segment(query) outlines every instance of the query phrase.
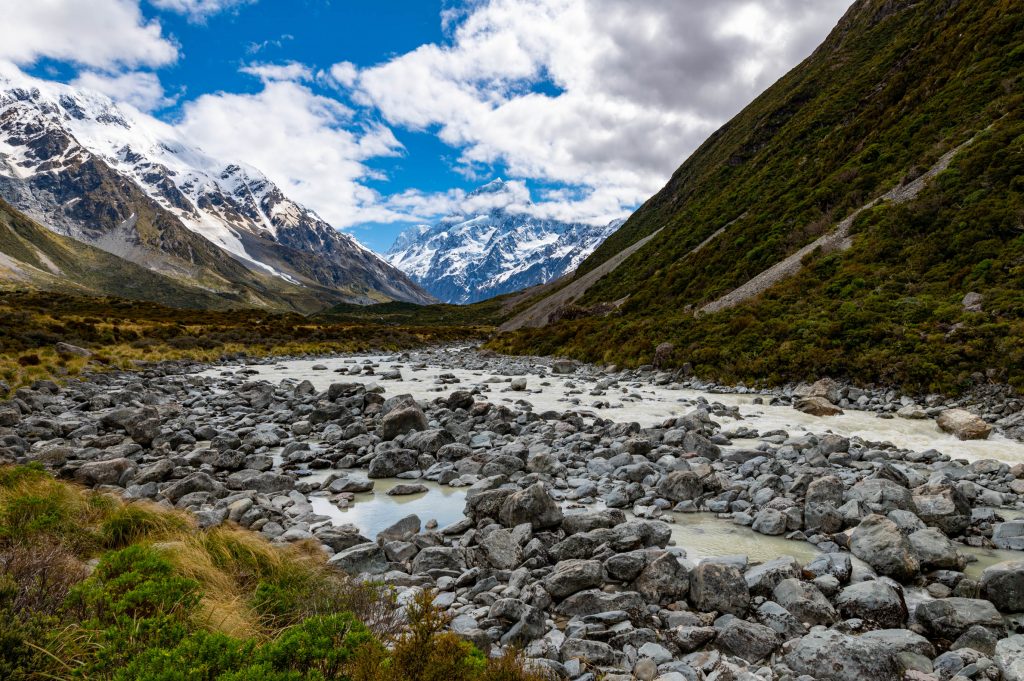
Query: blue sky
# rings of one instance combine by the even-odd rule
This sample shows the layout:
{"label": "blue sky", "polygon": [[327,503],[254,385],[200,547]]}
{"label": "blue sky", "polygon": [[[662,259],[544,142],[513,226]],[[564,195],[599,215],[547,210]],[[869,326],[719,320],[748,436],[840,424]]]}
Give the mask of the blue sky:
{"label": "blue sky", "polygon": [[255,165],[293,197],[380,252],[387,248],[400,229],[467,209],[467,192],[497,176],[508,179],[510,189],[494,198],[505,207],[543,217],[601,223],[624,216],[661,187],[675,169],[708,135],[817,46],[845,10],[850,0],[481,0],[52,0],[38,3],[1,0],[0,57],[34,75],[96,89],[175,126],[215,157]]}

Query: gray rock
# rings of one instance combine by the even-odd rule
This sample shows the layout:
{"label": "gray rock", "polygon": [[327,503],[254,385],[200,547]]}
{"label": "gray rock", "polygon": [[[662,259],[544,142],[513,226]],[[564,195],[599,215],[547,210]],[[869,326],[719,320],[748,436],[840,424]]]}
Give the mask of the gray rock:
{"label": "gray rock", "polygon": [[487,558],[488,563],[496,569],[509,570],[515,569],[522,561],[522,551],[520,546],[507,529],[491,529],[480,541],[480,546]]}
{"label": "gray rock", "polygon": [[1003,549],[1024,551],[1024,520],[1014,520],[994,525],[992,539],[994,545],[998,548]]}
{"label": "gray rock", "polygon": [[993,659],[1002,675],[1003,681],[1024,681],[1024,635],[1014,635],[999,641],[995,647],[995,654]]}
{"label": "gray rock", "polygon": [[838,619],[838,615],[826,597],[813,585],[794,578],[790,578],[780,581],[773,591],[773,600],[794,615],[799,621],[811,625],[829,625],[835,623]]}
{"label": "gray rock", "polygon": [[915,489],[912,497],[915,512],[926,525],[939,528],[948,536],[962,535],[970,523],[971,517],[971,505],[960,491],[952,485],[937,484],[935,485],[924,485]]}
{"label": "gray rock", "polygon": [[1004,561],[986,568],[981,575],[981,585],[983,594],[1000,610],[1007,613],[1024,612],[1024,560],[1017,561]]}
{"label": "gray rock", "polygon": [[835,600],[835,604],[842,616],[848,619],[855,618],[863,620],[876,628],[891,629],[902,627],[907,620],[908,610],[902,595],[889,585],[879,580],[870,580],[848,586],[842,590]]}
{"label": "gray rock", "polygon": [[421,520],[417,514],[411,514],[399,520],[390,526],[380,531],[376,537],[384,541],[409,541],[414,536],[420,532],[421,526]]}
{"label": "gray rock", "polygon": [[384,451],[378,454],[370,461],[367,472],[367,477],[373,479],[394,477],[402,473],[418,469],[418,462],[414,452],[410,450],[400,449],[396,450]]}
{"label": "gray rock", "polygon": [[774,508],[765,508],[758,512],[750,528],[756,532],[771,536],[776,536],[784,534],[787,528],[787,517],[780,511]]}
{"label": "gray rock", "polygon": [[745,614],[750,602],[750,595],[744,576],[736,566],[704,561],[692,571],[690,583],[690,599],[696,608],[704,612],[716,612],[730,614],[741,617]]}
{"label": "gray rock", "polygon": [[870,510],[876,513],[887,513],[894,510],[912,510],[913,504],[912,494],[909,490],[895,482],[884,478],[869,478],[859,482],[849,489],[846,495],[846,499],[860,502],[868,506]]}
{"label": "gray rock", "polygon": [[427,418],[423,411],[417,406],[408,406],[391,411],[383,416],[377,430],[378,436],[385,441],[393,440],[400,435],[406,434],[415,431],[422,431],[428,428]]}
{"label": "gray rock", "polygon": [[941,413],[937,420],[937,425],[944,431],[952,434],[961,440],[987,439],[992,429],[982,418],[963,409],[949,409]]}
{"label": "gray rock", "polygon": [[224,488],[222,485],[208,474],[199,472],[177,481],[172,482],[165,486],[161,491],[164,496],[174,504],[183,496],[197,492],[213,492]]}
{"label": "gray rock", "polygon": [[965,559],[943,532],[936,528],[928,528],[911,533],[908,538],[913,550],[919,561],[923,570],[945,569],[954,570],[962,570],[965,565]]}
{"label": "gray rock", "polygon": [[544,588],[557,600],[562,600],[578,592],[600,586],[601,582],[601,562],[594,560],[572,559],[558,562],[553,571],[543,579]]}
{"label": "gray rock", "polygon": [[412,568],[414,573],[428,573],[432,571],[445,571],[458,572],[467,569],[465,557],[461,549],[441,546],[433,546],[422,549],[413,561]]}
{"label": "gray rock", "polygon": [[562,522],[563,514],[560,506],[546,491],[543,483],[538,482],[525,489],[511,495],[504,501],[499,514],[499,519],[504,526],[511,527],[525,523],[530,523],[534,529],[544,529],[558,526]]}
{"label": "gray rock", "polygon": [[776,586],[784,579],[800,577],[801,573],[800,564],[791,556],[782,556],[753,567],[747,570],[744,577],[751,595],[766,597],[770,597]]}
{"label": "gray rock", "polygon": [[999,632],[1003,631],[1003,621],[994,605],[986,600],[954,597],[923,602],[917,606],[915,614],[917,620],[933,637],[954,641],[972,626],[979,625]]}
{"label": "gray rock", "polygon": [[361,574],[381,574],[387,571],[388,567],[387,559],[382,547],[374,543],[358,544],[337,553],[329,559],[328,564],[353,576]]}
{"label": "gray rock", "polygon": [[632,584],[632,588],[642,594],[649,602],[672,601],[683,598],[687,593],[689,586],[689,572],[687,568],[675,555],[667,551],[649,561],[642,571]]}
{"label": "gray rock", "polygon": [[79,467],[75,472],[74,479],[78,482],[87,486],[108,485],[117,485],[124,475],[130,476],[136,468],[136,464],[128,458],[117,458],[105,460],[88,462]]}
{"label": "gray rock", "polygon": [[614,649],[606,643],[578,638],[567,638],[563,643],[560,650],[562,662],[577,659],[599,666],[626,667],[625,655],[620,651]]}
{"label": "gray rock", "polygon": [[853,554],[870,565],[879,573],[901,581],[907,581],[914,578],[920,572],[920,564],[909,541],[894,523],[881,515],[873,514],[865,518],[853,531],[850,537],[850,547]]}
{"label": "gray rock", "polygon": [[902,681],[903,673],[893,656],[884,644],[861,637],[850,636],[834,630],[813,631],[787,646],[784,658],[786,665],[797,674],[804,674],[818,681]]}
{"label": "gray rock", "polygon": [[717,634],[716,644],[720,649],[729,654],[743,659],[749,662],[755,662],[767,658],[779,648],[780,642],[778,634],[772,629],[766,626],[737,618],[732,618]]}
{"label": "gray rock", "polygon": [[428,488],[424,485],[420,483],[401,483],[395,485],[387,491],[387,496],[406,496],[424,493],[428,491]]}
{"label": "gray rock", "polygon": [[560,603],[556,609],[557,613],[568,616],[580,616],[595,615],[603,612],[622,611],[633,613],[638,613],[644,610],[647,604],[639,593],[626,591],[613,593],[608,593],[595,589],[589,589],[573,594]]}
{"label": "gray rock", "polygon": [[659,483],[657,489],[658,495],[674,503],[698,499],[702,493],[703,487],[699,477],[691,471],[674,471],[665,476]]}

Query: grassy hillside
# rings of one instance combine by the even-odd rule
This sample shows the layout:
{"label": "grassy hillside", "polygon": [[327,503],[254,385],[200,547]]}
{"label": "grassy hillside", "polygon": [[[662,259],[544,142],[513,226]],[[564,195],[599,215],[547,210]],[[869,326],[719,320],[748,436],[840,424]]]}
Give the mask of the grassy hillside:
{"label": "grassy hillside", "polygon": [[[888,382],[919,390],[966,388],[975,372],[992,369],[991,376],[1024,387],[1024,204],[1023,200],[1024,8],[1015,1],[930,3],[907,0],[859,0],[821,48],[714,135],[681,166],[664,189],[653,197],[581,267],[581,274],[660,227],[664,230],[586,294],[570,322],[501,337],[493,345],[505,351],[565,354],[591,360],[636,364],[650,361],[658,343],[675,343],[674,364],[690,363],[699,374],[723,379],[776,382],[827,374],[868,382]],[[852,250],[813,257],[800,274],[740,306],[695,319],[692,310],[721,296],[828,231],[853,210],[924,172],[945,152],[977,137],[915,201],[901,206],[881,205],[858,216]],[[616,316],[587,318],[587,308],[626,296],[630,298]],[[984,294],[983,312],[965,312],[959,302],[969,290]],[[689,251],[723,227],[722,233],[697,255]]]}
{"label": "grassy hillside", "polygon": [[388,587],[354,582],[330,567],[317,544],[271,545],[259,535],[230,524],[200,530],[189,515],[149,503],[125,503],[115,496],[91,492],[56,480],[39,467],[0,467],[0,678],[12,681],[70,678],[166,681],[327,681],[539,681],[543,677],[525,671],[515,655],[489,659],[471,645],[443,630],[448,621],[431,605],[432,593],[425,591],[401,613]]}
{"label": "grassy hillside", "polygon": [[485,328],[496,325],[504,316],[502,297],[498,297],[470,305],[437,304],[426,306],[397,301],[367,306],[341,303],[314,315],[314,319],[338,323],[369,323],[389,325],[458,326]]}

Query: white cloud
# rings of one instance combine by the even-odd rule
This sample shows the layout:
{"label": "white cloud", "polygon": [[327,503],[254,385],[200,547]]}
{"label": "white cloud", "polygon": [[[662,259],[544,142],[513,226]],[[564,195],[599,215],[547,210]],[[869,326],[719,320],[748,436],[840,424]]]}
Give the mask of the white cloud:
{"label": "white cloud", "polygon": [[337,86],[345,88],[350,87],[355,83],[358,76],[358,69],[352,62],[346,61],[335,63],[331,66],[328,72],[329,76]]}
{"label": "white cloud", "polygon": [[279,81],[307,81],[312,79],[312,71],[308,66],[294,61],[281,64],[254,63],[243,66],[239,71],[259,78],[262,82]]}
{"label": "white cloud", "polygon": [[365,222],[392,221],[402,217],[384,205],[378,194],[361,183],[374,174],[365,164],[368,159],[399,154],[403,149],[387,126],[354,122],[352,110],[336,100],[316,94],[303,84],[291,81],[270,80],[257,94],[220,93],[204,95],[184,105],[182,121],[177,125],[185,137],[217,158],[242,160],[260,169],[290,197],[313,208],[337,228]]}
{"label": "white cloud", "polygon": [[257,0],[150,0],[151,4],[160,9],[187,15],[191,21],[202,22],[208,17],[226,10],[233,9]]}
{"label": "white cloud", "polygon": [[12,0],[4,3],[0,23],[0,58],[7,59],[23,66],[32,64],[44,57],[106,70],[144,66],[161,66],[175,61],[178,55],[177,46],[164,36],[159,22],[144,20],[137,1],[131,0]]}
{"label": "white cloud", "polygon": [[125,102],[143,111],[152,111],[169,106],[174,103],[174,99],[167,97],[157,75],[151,72],[136,72],[117,74],[109,74],[97,72],[82,72],[71,84],[75,86],[100,92],[119,102]]}
{"label": "white cloud", "polygon": [[391,125],[435,132],[445,142],[461,150],[460,162],[468,169],[504,164],[512,176],[582,187],[582,191],[549,194],[528,210],[549,216],[602,222],[647,199],[706,137],[819,43],[849,5],[849,0],[649,0],[486,0],[444,17],[450,37],[444,44],[427,44],[355,75],[356,101],[377,108]]}

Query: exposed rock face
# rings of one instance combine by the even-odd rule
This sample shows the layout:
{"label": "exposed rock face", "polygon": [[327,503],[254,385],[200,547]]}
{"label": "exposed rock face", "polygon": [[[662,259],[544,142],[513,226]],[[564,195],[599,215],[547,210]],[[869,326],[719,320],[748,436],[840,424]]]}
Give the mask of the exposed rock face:
{"label": "exposed rock face", "polygon": [[950,409],[941,413],[936,421],[940,428],[962,440],[986,439],[992,431],[991,426],[978,416],[962,409]]}

